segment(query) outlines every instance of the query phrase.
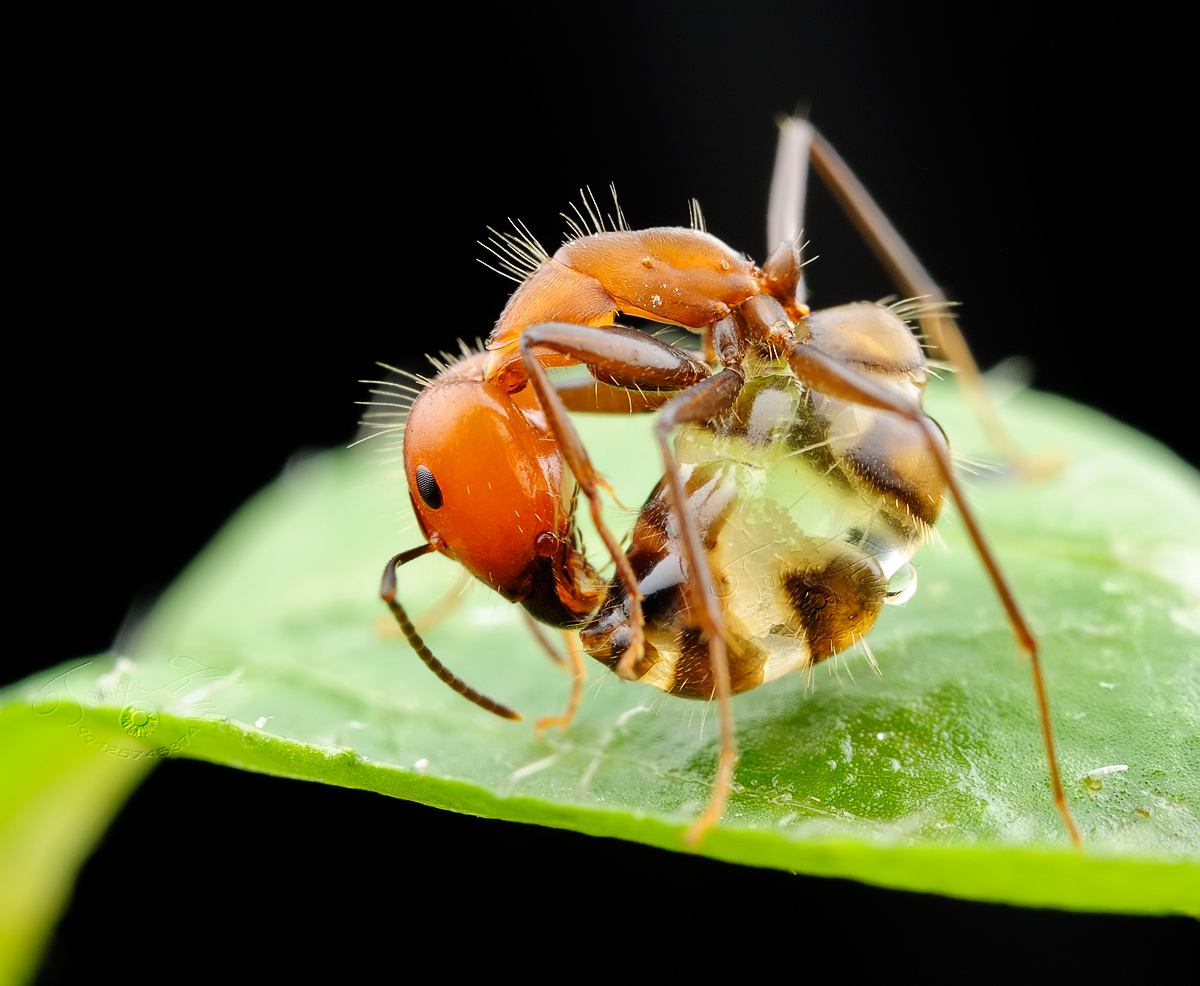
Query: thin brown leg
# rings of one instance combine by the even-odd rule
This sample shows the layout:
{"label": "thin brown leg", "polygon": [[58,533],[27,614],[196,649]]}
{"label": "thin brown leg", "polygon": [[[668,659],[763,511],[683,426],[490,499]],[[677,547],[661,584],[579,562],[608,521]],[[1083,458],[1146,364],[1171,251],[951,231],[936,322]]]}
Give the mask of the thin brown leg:
{"label": "thin brown leg", "polygon": [[655,423],[656,436],[664,462],[665,474],[679,528],[684,560],[689,574],[688,585],[696,618],[708,641],[710,663],[716,688],[721,732],[721,745],[717,769],[708,805],[686,833],[685,840],[696,846],[713,825],[722,817],[731,787],[737,756],[731,705],[732,693],[722,609],[716,591],[715,580],[692,513],[670,441],[670,433],[677,424],[712,420],[729,408],[742,390],[744,376],[740,368],[729,366],[672,399],[661,411]]}
{"label": "thin brown leg", "polygon": [[[812,130],[811,157],[814,167],[890,275],[900,291],[910,296],[921,296],[935,302],[946,302],[946,296],[847,164],[819,132]],[[1026,473],[1041,474],[1053,468],[1056,462],[1035,460],[1020,450],[1005,428],[985,387],[981,373],[963,334],[952,315],[936,307],[918,316],[923,335],[959,370],[959,378],[967,398],[993,446],[1008,460]]]}
{"label": "thin brown leg", "polygon": [[768,291],[785,305],[794,322],[808,314],[806,303],[807,288],[804,276],[805,263],[801,254],[801,239],[813,129],[807,121],[789,117],[781,122],[771,183],[767,217],[767,251],[763,271]]}
{"label": "thin brown leg", "polygon": [[608,384],[676,391],[708,376],[708,368],[689,354],[635,330],[619,327],[599,329],[565,323],[542,323],[522,332],[520,347],[523,365],[564,457],[588,503],[593,522],[612,559],[631,606],[631,642],[617,669],[626,678],[644,652],[644,622],[637,580],[620,543],[602,519],[599,489],[607,485],[596,471],[562,401],[537,358],[535,347],[552,350],[582,361]]}
{"label": "thin brown leg", "polygon": [[519,608],[520,615],[524,624],[540,648],[555,665],[561,668],[566,668],[566,661],[549,639],[539,623],[523,608]]}
{"label": "thin brown leg", "polygon": [[[560,323],[549,323],[526,330],[520,343],[527,371],[570,467],[593,506],[593,516],[598,522],[598,509],[593,499],[597,478],[560,401],[533,352],[535,346],[547,347],[587,363],[597,377],[619,386],[684,390],[663,406],[654,426],[678,523],[696,618],[707,640],[721,722],[721,749],[709,805],[688,831],[686,838],[694,846],[722,815],[732,784],[736,747],[731,707],[732,692],[722,613],[711,570],[691,512],[670,441],[670,433],[677,424],[709,420],[729,408],[741,390],[745,377],[739,367],[728,365],[715,376],[689,354],[632,330],[597,329]],[[618,663],[616,672],[628,678],[642,653],[644,621],[635,577],[624,553],[612,551],[624,590],[631,602],[630,620],[636,645],[631,644]],[[728,364],[737,359],[742,347],[734,321],[719,325],[713,340],[722,359]],[[754,322],[754,328],[763,333],[768,329]]]}
{"label": "thin brown leg", "polygon": [[1055,801],[1073,843],[1081,849],[1082,841],[1067,804],[1060,777],[1046,691],[1041,668],[1037,642],[955,476],[949,452],[936,425],[918,404],[810,346],[800,343],[789,353],[789,362],[797,377],[811,389],[846,401],[895,413],[921,427],[979,556],[1005,609],[1017,641],[1029,656],[1039,708],[1043,737]]}
{"label": "thin brown leg", "polygon": [[658,410],[671,398],[672,393],[668,391],[642,391],[617,387],[592,379],[586,379],[554,382],[555,388],[566,409],[573,412],[590,413],[643,413]]}
{"label": "thin brown leg", "polygon": [[772,255],[782,242],[798,240],[803,227],[810,148],[813,136],[813,128],[805,119],[787,118],[780,122],[780,130],[770,188],[767,223],[767,256]]}
{"label": "thin brown leg", "polygon": [[539,736],[549,728],[558,727],[565,731],[572,723],[581,702],[586,673],[582,650],[576,632],[564,629],[563,634],[569,661],[569,670],[572,676],[571,690],[565,710],[561,715],[539,718],[535,724],[535,731]]}

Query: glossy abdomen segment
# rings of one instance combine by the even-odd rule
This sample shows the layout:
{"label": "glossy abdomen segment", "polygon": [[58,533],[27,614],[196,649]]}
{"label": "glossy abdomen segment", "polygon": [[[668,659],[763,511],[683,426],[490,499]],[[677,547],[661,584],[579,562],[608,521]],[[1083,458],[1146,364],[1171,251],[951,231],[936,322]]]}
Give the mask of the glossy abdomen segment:
{"label": "glossy abdomen segment", "polygon": [[[704,541],[717,579],[729,633],[729,656],[733,690],[738,693],[817,662],[847,647],[875,623],[888,583],[875,559],[849,544],[804,536],[771,502],[742,493],[753,480],[743,465],[727,460],[692,467],[686,483],[690,499],[705,514]],[[660,484],[640,514],[628,555],[642,590],[646,625],[646,651],[635,671],[641,681],[682,696],[707,699],[713,695],[708,646],[692,619],[675,532],[664,487]],[[615,580],[604,605],[581,634],[586,649],[597,659],[613,666],[622,653],[628,636],[628,600]]]}
{"label": "glossy abdomen segment", "polygon": [[[941,509],[944,486],[918,428],[894,415],[806,392],[783,365],[765,364],[754,367],[733,411],[711,425],[680,428],[675,447],[685,473],[687,494],[714,574],[727,625],[732,686],[737,693],[819,662],[853,645],[871,629],[888,597],[889,580],[905,568]],[[661,482],[644,505],[632,534],[628,555],[641,589],[646,620],[646,651],[635,672],[642,681],[683,696],[707,699],[714,694],[707,646],[690,609],[675,522]],[[612,582],[601,608],[582,631],[583,646],[598,660],[614,666],[629,639],[629,606],[619,581]],[[907,366],[903,371],[873,370],[919,397],[923,377]]]}

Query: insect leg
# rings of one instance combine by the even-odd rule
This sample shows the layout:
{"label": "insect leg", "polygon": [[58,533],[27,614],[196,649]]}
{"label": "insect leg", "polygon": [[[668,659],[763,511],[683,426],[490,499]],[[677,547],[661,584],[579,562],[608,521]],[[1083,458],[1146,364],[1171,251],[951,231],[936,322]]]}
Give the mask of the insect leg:
{"label": "insect leg", "polygon": [[564,630],[563,635],[570,665],[568,669],[572,676],[572,684],[566,708],[561,715],[544,717],[537,720],[535,724],[535,732],[539,734],[554,726],[566,730],[573,720],[581,701],[586,674],[582,649],[575,631]]}
{"label": "insect leg", "polygon": [[552,662],[557,666],[566,669],[566,660],[550,640],[538,622],[522,607],[519,612],[523,623],[538,645]]}
{"label": "insect leg", "polygon": [[631,602],[631,640],[617,672],[628,674],[644,652],[644,623],[637,581],[624,551],[602,518],[599,488],[606,485],[594,468],[563,403],[537,357],[535,347],[554,351],[586,363],[602,383],[659,390],[680,390],[708,376],[709,368],[690,355],[643,333],[620,326],[600,329],[563,323],[544,323],[525,329],[519,343],[523,364],[563,455],[587,500],[594,524],[614,562],[623,587]]}
{"label": "insect leg", "polygon": [[771,255],[783,242],[797,242],[802,233],[810,150],[814,130],[804,119],[786,118],[780,124],[780,131],[770,189],[767,223],[767,257]]}
{"label": "insect leg", "polygon": [[949,451],[937,426],[918,404],[809,345],[799,342],[789,352],[789,362],[795,375],[812,390],[849,402],[894,413],[920,426],[958,509],[977,552],[1003,605],[1019,645],[1029,655],[1039,709],[1044,743],[1055,802],[1073,843],[1078,847],[1082,846],[1081,838],[1066,802],[1060,778],[1046,691],[1041,668],[1037,642],[955,476]]}
{"label": "insect leg", "polygon": [[670,392],[638,390],[618,387],[592,379],[585,378],[580,380],[564,381],[554,381],[555,390],[568,411],[590,413],[643,413],[660,409],[672,396]]}
{"label": "insect leg", "polygon": [[727,410],[736,399],[745,381],[741,368],[729,366],[675,397],[662,409],[655,422],[655,433],[664,462],[665,474],[679,528],[684,560],[689,574],[688,585],[698,623],[707,640],[720,717],[721,745],[717,771],[707,808],[688,830],[686,840],[695,846],[722,816],[732,783],[736,751],[731,705],[732,691],[724,631],[724,621],[712,571],[693,516],[687,506],[688,499],[670,441],[671,430],[678,424],[711,420]]}
{"label": "insect leg", "polygon": [[946,296],[861,182],[828,141],[805,121],[793,121],[811,130],[811,163],[850,219],[870,246],[901,292],[935,303],[918,315],[918,322],[927,340],[959,370],[959,378],[968,401],[988,436],[989,441],[1006,459],[1024,472],[1036,475],[1047,470],[1047,463],[1039,462],[1020,450],[1004,426],[984,385],[981,373],[963,334],[952,314],[945,311]]}
{"label": "insect leg", "polygon": [[562,632],[567,652],[566,659],[551,641],[539,623],[525,610],[521,609],[520,613],[524,624],[539,646],[554,664],[572,675],[572,684],[566,708],[562,715],[542,718],[535,722],[535,731],[539,734],[556,725],[565,730],[572,722],[581,700],[583,685],[586,676],[580,643],[575,632],[564,628]]}
{"label": "insect leg", "polygon": [[762,270],[768,291],[784,305],[793,321],[808,315],[801,239],[811,143],[814,131],[807,121],[789,117],[780,123],[780,132],[770,190],[767,221],[767,260]]}

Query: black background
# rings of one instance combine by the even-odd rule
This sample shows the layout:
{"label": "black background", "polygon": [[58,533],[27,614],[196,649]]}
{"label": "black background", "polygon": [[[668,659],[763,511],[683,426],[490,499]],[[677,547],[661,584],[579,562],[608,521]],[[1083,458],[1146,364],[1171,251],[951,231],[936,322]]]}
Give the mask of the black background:
{"label": "black background", "polygon": [[[152,600],[246,497],[273,477],[296,449],[345,443],[373,360],[404,361],[488,331],[511,286],[476,263],[483,227],[519,214],[551,246],[578,185],[616,183],[633,225],[685,223],[687,197],[700,198],[713,233],[759,258],[777,114],[805,106],[962,308],[963,324],[984,366],[1016,353],[1031,357],[1037,385],[1101,407],[1194,458],[1193,413],[1174,410],[1192,385],[1192,172],[1180,141],[1194,114],[1182,103],[1187,64],[1175,41],[1183,28],[1150,15],[1072,18],[1012,6],[933,16],[902,6],[773,4],[450,10],[443,20],[184,19],[59,24],[34,38],[8,141],[19,233],[8,384],[22,504],[15,571],[31,642],[0,657],[0,682],[110,645],[131,610]],[[1010,911],[740,869],[564,834],[459,818],[379,798],[174,762],[153,775],[84,873],[75,905],[55,938],[48,970],[66,982],[127,919],[111,895],[132,867],[163,866],[157,893],[169,892],[176,868],[204,876],[174,895],[157,944],[179,949],[227,899],[265,894],[277,915],[362,914],[366,891],[380,888],[401,914],[451,912],[456,933],[507,942],[504,960],[523,970],[547,941],[575,942],[582,921],[611,935],[612,953],[648,919],[662,936],[704,941],[703,919],[726,928],[732,900],[770,900],[768,929],[821,927],[822,935],[917,941],[933,926],[1042,946],[1084,935],[1119,943],[1180,941],[1184,925]],[[889,283],[822,191],[815,191],[806,229],[820,258],[809,271],[814,306],[892,293]],[[202,961],[220,970],[226,952],[218,940]],[[420,937],[438,935],[430,917],[408,926]]]}

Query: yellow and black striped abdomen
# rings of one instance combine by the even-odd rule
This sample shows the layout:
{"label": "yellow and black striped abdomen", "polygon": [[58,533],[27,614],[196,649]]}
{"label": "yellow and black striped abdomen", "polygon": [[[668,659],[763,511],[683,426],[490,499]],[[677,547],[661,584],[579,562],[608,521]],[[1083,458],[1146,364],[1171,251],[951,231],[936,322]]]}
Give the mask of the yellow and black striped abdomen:
{"label": "yellow and black striped abdomen", "polygon": [[[733,409],[713,424],[681,427],[675,443],[689,499],[715,577],[729,635],[729,658],[734,692],[740,692],[821,661],[852,645],[869,631],[889,597],[889,582],[905,569],[940,510],[945,487],[919,428],[894,415],[806,391],[781,361],[749,366],[747,382]],[[640,680],[676,694],[706,699],[714,692],[707,645],[692,616],[676,528],[662,482],[646,501],[632,533],[628,555],[642,592],[646,626],[646,651],[635,671]],[[581,633],[585,648],[598,660],[614,666],[629,640],[629,604],[619,580],[612,581],[603,605]],[[924,359],[916,366],[860,366],[888,385],[908,390],[919,400],[924,381]],[[883,306],[845,306],[855,308],[887,313]]]}

